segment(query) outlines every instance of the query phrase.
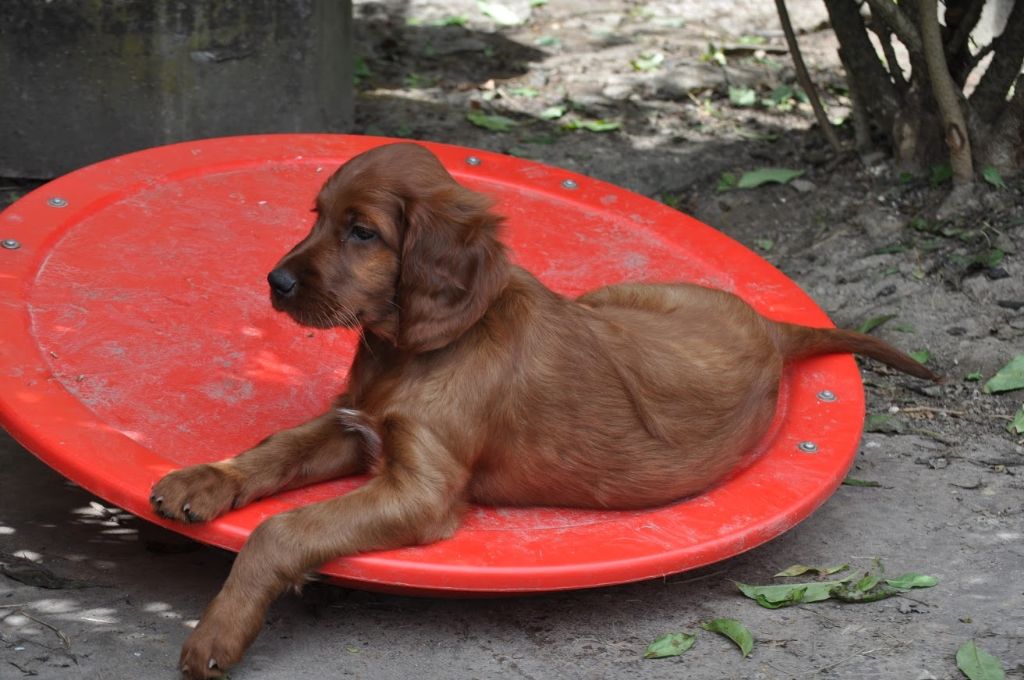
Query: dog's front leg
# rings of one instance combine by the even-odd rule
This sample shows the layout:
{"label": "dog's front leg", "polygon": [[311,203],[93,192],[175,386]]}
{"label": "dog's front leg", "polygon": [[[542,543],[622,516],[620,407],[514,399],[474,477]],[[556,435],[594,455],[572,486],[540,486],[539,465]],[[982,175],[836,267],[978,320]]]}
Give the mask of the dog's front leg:
{"label": "dog's front leg", "polygon": [[337,411],[333,410],[301,425],[272,435],[253,448],[234,457],[212,463],[191,466],[169,473],[154,485],[150,500],[155,513],[163,517],[190,522],[208,521],[233,508],[241,507],[257,499],[285,489],[361,472],[366,466],[364,441],[340,422]]}
{"label": "dog's front leg", "polygon": [[180,660],[182,671],[190,678],[216,678],[237,661],[259,631],[270,603],[286,588],[299,585],[307,572],[333,558],[373,550],[432,542],[452,535],[461,517],[468,472],[465,464],[452,455],[428,429],[392,417],[382,422],[383,455],[377,476],[346,496],[276,515],[257,527],[237,557],[225,585],[206,610],[197,627],[183,646]]}

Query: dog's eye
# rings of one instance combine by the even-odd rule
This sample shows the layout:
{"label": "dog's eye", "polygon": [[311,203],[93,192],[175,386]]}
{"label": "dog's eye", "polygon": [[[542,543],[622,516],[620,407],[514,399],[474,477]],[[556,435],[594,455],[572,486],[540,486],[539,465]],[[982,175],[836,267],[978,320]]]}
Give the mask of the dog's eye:
{"label": "dog's eye", "polygon": [[352,237],[360,241],[368,241],[374,239],[377,235],[374,231],[359,225],[354,225],[350,233]]}

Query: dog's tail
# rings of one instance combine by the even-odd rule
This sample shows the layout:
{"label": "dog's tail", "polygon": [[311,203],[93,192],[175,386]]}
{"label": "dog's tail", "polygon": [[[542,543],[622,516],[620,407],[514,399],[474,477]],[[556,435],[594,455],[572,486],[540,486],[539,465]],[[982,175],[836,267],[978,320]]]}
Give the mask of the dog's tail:
{"label": "dog's tail", "polygon": [[832,328],[815,328],[779,322],[772,322],[776,342],[783,357],[787,360],[832,353],[853,353],[870,357],[902,372],[924,379],[941,382],[943,378],[926,367],[912,357],[881,340],[872,336],[854,331]]}

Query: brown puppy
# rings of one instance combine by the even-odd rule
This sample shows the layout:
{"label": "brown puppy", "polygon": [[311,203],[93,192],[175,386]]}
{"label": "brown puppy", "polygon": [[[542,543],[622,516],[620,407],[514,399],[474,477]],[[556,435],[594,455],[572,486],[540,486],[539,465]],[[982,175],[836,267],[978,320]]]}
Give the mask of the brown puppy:
{"label": "brown puppy", "polygon": [[301,324],[318,328],[362,326],[363,339],[351,368],[348,389],[328,413],[270,438],[235,458],[175,471],[154,485],[153,508],[165,517],[202,522],[276,491],[371,469],[375,474],[363,487],[340,498],[273,516],[256,529],[237,558],[226,582],[183,647],[181,667],[190,678],[216,677],[236,661],[258,633],[271,600],[314,568],[337,556],[440,540],[454,533],[467,503],[627,508],[658,506],[702,491],[736,466],[766,431],[773,416],[784,361],[829,352],[859,352],[924,379],[937,377],[918,362],[873,337],[842,330],[819,330],[768,321],[732,294],[686,284],[612,285],[571,301],[549,290],[526,271],[510,264],[496,234],[501,218],[489,211],[490,200],[457,184],[430,152],[414,144],[395,144],[374,149],[350,160],[328,180],[316,200],[317,219],[309,235],[287,254],[269,276],[273,306]]}

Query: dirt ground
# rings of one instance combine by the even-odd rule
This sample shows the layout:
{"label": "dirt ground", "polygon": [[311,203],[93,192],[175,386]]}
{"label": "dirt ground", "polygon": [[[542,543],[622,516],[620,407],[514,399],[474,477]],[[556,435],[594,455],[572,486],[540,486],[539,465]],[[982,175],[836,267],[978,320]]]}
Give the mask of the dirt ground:
{"label": "dirt ground", "polygon": [[[286,596],[274,606],[266,628],[232,678],[263,678],[894,678],[916,680],[959,678],[955,650],[969,639],[1000,659],[1008,677],[1024,677],[1024,446],[1005,429],[1023,394],[985,395],[982,382],[1024,349],[1024,212],[1020,179],[1001,190],[983,185],[977,214],[954,223],[938,224],[929,209],[944,190],[930,173],[906,175],[884,157],[835,159],[817,134],[809,108],[782,86],[796,87],[772,2],[566,0],[535,6],[525,0],[500,4],[512,25],[500,27],[471,0],[356,2],[356,52],[361,56],[356,132],[436,140],[520,155],[601,178],[678,207],[760,252],[814,297],[839,326],[856,327],[872,317],[896,315],[874,333],[906,349],[930,351],[929,364],[949,378],[942,386],[928,386],[869,364],[863,366],[870,420],[851,476],[881,483],[878,487],[843,486],[808,520],[767,545],[704,569],[659,580],[603,589],[497,600],[448,600],[380,595],[313,583],[302,597]],[[225,579],[232,556],[154,528],[99,501],[56,475],[4,435],[0,437],[0,678],[171,678],[186,628]],[[891,574],[914,570],[939,577],[938,586],[869,604],[818,603],[770,611],[739,595],[733,582],[764,583],[791,563],[867,565],[880,556]],[[822,3],[789,0],[808,63],[835,120],[850,113]],[[669,631],[697,632],[699,623],[719,616],[740,619],[757,639],[753,654],[744,659],[728,640],[706,633],[679,659],[642,660],[647,643]],[[791,185],[718,191],[723,176],[769,166],[805,171]],[[465,116],[470,111],[512,119],[506,133],[478,127]]]}

